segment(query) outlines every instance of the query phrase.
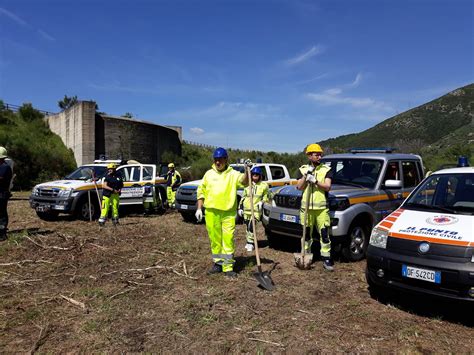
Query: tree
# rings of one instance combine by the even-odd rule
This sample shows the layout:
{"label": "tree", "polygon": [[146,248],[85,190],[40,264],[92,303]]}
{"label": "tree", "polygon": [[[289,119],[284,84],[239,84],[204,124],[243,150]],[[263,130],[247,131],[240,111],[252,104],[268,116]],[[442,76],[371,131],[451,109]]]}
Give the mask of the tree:
{"label": "tree", "polygon": [[60,109],[65,110],[71,107],[78,102],[77,97],[78,96],[68,97],[66,94],[63,99],[63,100],[58,101],[58,105]]}
{"label": "tree", "polygon": [[120,117],[130,118],[129,119],[133,118],[133,114],[129,112],[127,112]]}

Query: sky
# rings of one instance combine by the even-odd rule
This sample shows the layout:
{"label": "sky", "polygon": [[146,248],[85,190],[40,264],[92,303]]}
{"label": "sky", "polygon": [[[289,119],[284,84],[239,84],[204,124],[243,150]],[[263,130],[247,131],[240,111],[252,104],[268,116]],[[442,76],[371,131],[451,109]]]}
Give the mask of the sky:
{"label": "sky", "polygon": [[184,140],[217,146],[292,153],[302,151],[307,144],[367,129],[388,118],[441,96],[457,88],[474,82],[474,0],[252,0],[187,0],[0,0],[0,99],[9,104],[20,105],[29,101],[37,109],[59,113],[58,103],[65,95],[96,101],[100,111],[119,116],[128,112],[138,119],[162,125],[182,126]]}

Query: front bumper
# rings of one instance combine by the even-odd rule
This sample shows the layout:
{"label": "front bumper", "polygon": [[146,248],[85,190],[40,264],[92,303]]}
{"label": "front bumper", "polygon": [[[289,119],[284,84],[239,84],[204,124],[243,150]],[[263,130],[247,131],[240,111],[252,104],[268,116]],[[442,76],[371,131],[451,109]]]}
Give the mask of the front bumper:
{"label": "front bumper", "polygon": [[29,201],[30,207],[34,209],[39,212],[43,212],[54,211],[64,213],[73,213],[74,198],[72,197],[64,199],[42,197],[30,196]]}
{"label": "front bumper", "polygon": [[192,202],[189,204],[183,202],[179,202],[177,199],[175,202],[175,207],[179,212],[184,213],[194,214],[197,209],[195,201],[193,204]]}
{"label": "front bumper", "polygon": [[[368,283],[383,288],[396,289],[419,294],[424,294],[443,298],[474,302],[474,297],[469,296],[468,291],[474,287],[474,262],[467,258],[462,261],[458,260],[453,262],[434,258],[428,258],[412,255],[403,255],[369,245],[367,253],[367,263],[366,276]],[[402,268],[404,265],[441,272],[441,282],[438,284],[416,279],[409,278],[402,276]],[[379,270],[383,270],[383,276],[376,276],[381,274]]]}

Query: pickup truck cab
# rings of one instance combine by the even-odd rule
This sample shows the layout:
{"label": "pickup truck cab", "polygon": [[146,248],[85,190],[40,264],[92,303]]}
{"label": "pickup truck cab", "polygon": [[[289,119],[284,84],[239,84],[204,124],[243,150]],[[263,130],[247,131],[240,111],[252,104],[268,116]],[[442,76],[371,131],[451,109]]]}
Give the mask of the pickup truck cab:
{"label": "pickup truck cab", "polygon": [[[194,181],[183,183],[178,189],[176,193],[176,199],[175,204],[176,208],[181,214],[184,220],[190,222],[195,221],[194,215],[196,210],[197,198],[197,188],[202,183],[202,179]],[[296,184],[296,179],[291,179],[288,171],[285,165],[269,163],[256,163],[254,167],[261,167],[263,172],[262,181],[264,181],[271,187]],[[244,164],[229,164],[232,168],[240,172],[244,173]],[[243,194],[243,189],[238,190],[237,204],[238,205]]]}
{"label": "pickup truck cab", "polygon": [[[89,210],[93,219],[99,218],[100,210],[100,201],[102,194],[102,185],[106,172],[106,165],[111,162],[121,164],[119,160],[98,160],[93,163],[81,166],[63,179],[42,183],[35,186],[29,199],[30,207],[35,210],[39,218],[46,220],[55,220],[60,213],[75,215],[80,219],[89,220]],[[124,186],[121,192],[120,205],[143,205],[144,201],[162,202],[156,187],[156,166],[152,164],[141,164],[135,161],[131,164],[123,164],[117,168],[117,173],[121,174],[124,182]]]}
{"label": "pickup truck cab", "polygon": [[[354,150],[350,153],[326,155],[322,159],[322,164],[328,165],[333,173],[332,186],[329,192],[328,204],[331,220],[330,234],[333,245],[340,245],[344,257],[350,261],[358,261],[365,257],[366,252],[372,227],[386,216],[396,209],[422,179],[424,174],[421,157],[410,154],[396,154],[387,149],[376,150],[370,149]],[[270,245],[279,243],[287,236],[301,238],[302,232],[302,227],[299,216],[301,204],[302,191],[297,190],[295,185],[272,189],[269,202],[264,205],[262,220]]]}
{"label": "pickup truck cab", "polygon": [[474,305],[474,167],[460,167],[437,171],[426,178],[413,192],[398,209],[376,225],[372,232],[367,253],[367,262],[366,277],[371,289],[376,295],[391,289],[395,289],[415,293],[465,301]]}

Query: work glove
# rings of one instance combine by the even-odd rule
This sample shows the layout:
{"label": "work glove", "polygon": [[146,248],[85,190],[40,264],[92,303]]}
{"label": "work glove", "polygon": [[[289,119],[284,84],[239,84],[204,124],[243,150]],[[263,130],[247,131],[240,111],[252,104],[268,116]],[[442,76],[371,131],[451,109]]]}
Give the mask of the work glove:
{"label": "work glove", "polygon": [[314,175],[308,174],[306,177],[306,182],[312,183],[314,184],[316,183],[316,179]]}
{"label": "work glove", "polygon": [[314,172],[315,168],[314,166],[310,166],[307,171],[307,174],[312,174]]}
{"label": "work glove", "polygon": [[251,160],[250,159],[246,159],[244,162],[244,164],[246,168],[251,168],[253,164]]}
{"label": "work glove", "polygon": [[261,201],[257,203],[257,209],[259,212],[260,213],[262,212],[263,206],[263,202]]}
{"label": "work glove", "polygon": [[195,215],[197,222],[201,222],[203,217],[203,214],[201,209],[197,209]]}
{"label": "work glove", "polygon": [[245,212],[241,209],[238,209],[238,215],[239,217],[243,217],[244,213]]}

